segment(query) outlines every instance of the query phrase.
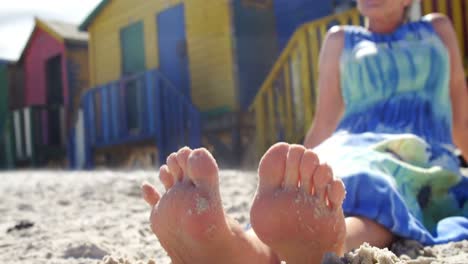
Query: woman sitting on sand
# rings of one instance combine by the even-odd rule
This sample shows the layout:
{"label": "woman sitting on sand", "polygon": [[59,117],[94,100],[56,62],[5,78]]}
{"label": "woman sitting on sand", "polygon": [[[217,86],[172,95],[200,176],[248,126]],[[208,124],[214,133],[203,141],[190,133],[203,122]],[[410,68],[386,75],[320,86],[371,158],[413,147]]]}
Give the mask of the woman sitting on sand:
{"label": "woman sitting on sand", "polygon": [[160,168],[160,178],[167,191],[161,198],[153,186],[146,184],[142,186],[145,199],[153,207],[151,217],[152,229],[174,263],[278,263],[280,259],[290,263],[319,263],[327,252],[342,254],[366,242],[378,247],[388,247],[396,237],[416,240],[427,245],[468,239],[468,180],[460,175],[458,160],[452,153],[454,142],[464,155],[468,155],[468,97],[461,58],[455,34],[448,18],[438,14],[431,14],[418,21],[408,21],[407,12],[416,3],[411,0],[357,0],[359,12],[368,19],[368,28],[349,26],[332,28],[327,35],[320,57],[319,97],[315,119],[303,146],[280,143],[270,148],[263,157],[259,166],[259,185],[251,210],[252,229],[245,232],[239,224],[227,217],[223,210],[218,185],[218,169],[215,161],[206,150],[184,148],[169,156],[167,164]]}

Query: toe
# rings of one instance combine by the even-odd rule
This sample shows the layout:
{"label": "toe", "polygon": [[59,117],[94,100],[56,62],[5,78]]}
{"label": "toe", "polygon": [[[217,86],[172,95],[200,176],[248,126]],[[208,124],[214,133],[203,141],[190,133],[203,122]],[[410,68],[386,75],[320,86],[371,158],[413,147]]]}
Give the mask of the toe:
{"label": "toe", "polygon": [[218,190],[218,167],[216,162],[212,155],[205,149],[201,148],[202,149],[197,149],[191,152],[188,158],[187,163],[187,174],[190,179],[196,186],[207,191]]}
{"label": "toe", "polygon": [[299,170],[302,157],[304,153],[305,149],[303,146],[299,145],[291,145],[288,152],[287,157],[285,172],[285,176],[284,183],[285,188],[289,189],[298,187],[299,179]]}
{"label": "toe", "polygon": [[301,183],[301,189],[308,194],[311,194],[311,186],[312,177],[319,164],[319,161],[317,155],[311,150],[306,150],[302,158],[300,167]]}
{"label": "toe", "polygon": [[342,206],[344,198],[346,193],[344,184],[341,180],[335,179],[335,181],[334,179],[330,185],[329,184],[328,195],[329,203],[332,208],[337,208]]}
{"label": "toe", "polygon": [[187,161],[189,156],[192,151],[189,147],[184,147],[178,151],[176,156],[177,162],[180,167],[181,168],[183,177],[187,177]]}
{"label": "toe", "polygon": [[144,200],[151,206],[152,206],[156,205],[159,200],[161,196],[160,195],[157,191],[154,186],[146,182],[144,182],[141,187],[142,192]]}
{"label": "toe", "polygon": [[169,167],[169,171],[170,171],[174,178],[174,182],[177,182],[182,180],[182,170],[177,161],[177,155],[176,153],[172,153],[167,159],[167,166]]}
{"label": "toe", "polygon": [[320,198],[321,199],[325,199],[325,196],[327,185],[331,183],[333,179],[331,168],[328,165],[324,164],[325,165],[320,165],[315,172],[313,176],[313,185],[314,195]]}
{"label": "toe", "polygon": [[273,146],[265,153],[260,162],[258,171],[259,177],[259,190],[266,189],[273,189],[281,187],[284,178],[284,174],[286,165],[286,160],[289,149],[289,145],[285,143],[278,143]]}
{"label": "toe", "polygon": [[171,188],[174,184],[174,178],[171,174],[167,165],[163,165],[162,167],[161,165],[159,176],[161,181],[165,187],[166,191]]}

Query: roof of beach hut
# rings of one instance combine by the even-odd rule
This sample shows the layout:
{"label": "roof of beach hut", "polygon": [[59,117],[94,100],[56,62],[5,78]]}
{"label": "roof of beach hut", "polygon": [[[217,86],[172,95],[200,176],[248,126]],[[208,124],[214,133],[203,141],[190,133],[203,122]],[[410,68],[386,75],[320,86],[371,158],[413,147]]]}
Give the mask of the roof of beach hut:
{"label": "roof of beach hut", "polygon": [[57,39],[62,42],[88,42],[88,33],[80,31],[79,32],[78,25],[68,23],[59,21],[43,20],[44,19],[35,18],[36,26],[47,32],[53,36]]}
{"label": "roof of beach hut", "polygon": [[27,42],[18,61],[22,61],[25,54],[29,47],[32,38],[34,34],[35,29],[38,28],[46,32],[58,41],[62,43],[68,43],[87,44],[88,40],[88,33],[79,31],[78,25],[60,21],[46,20],[35,17],[35,25],[34,29],[31,33]]}
{"label": "roof of beach hut", "polygon": [[79,25],[79,30],[86,31],[90,25],[91,25],[94,20],[100,13],[111,1],[109,0],[102,0],[96,8],[89,14],[81,25]]}

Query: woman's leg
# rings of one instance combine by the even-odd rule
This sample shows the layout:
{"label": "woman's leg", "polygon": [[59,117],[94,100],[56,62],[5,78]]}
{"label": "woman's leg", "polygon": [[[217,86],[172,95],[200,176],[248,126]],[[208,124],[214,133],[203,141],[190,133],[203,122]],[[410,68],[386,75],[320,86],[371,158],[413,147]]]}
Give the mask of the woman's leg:
{"label": "woman's leg", "polygon": [[234,264],[249,263],[257,263],[268,264],[279,263],[274,253],[255,236],[247,232],[234,220],[226,216],[222,206],[221,197],[219,192],[218,175],[218,170],[215,159],[204,149],[191,150],[187,148],[183,148],[177,153],[170,155],[167,161],[167,165],[162,166],[160,172],[160,178],[166,189],[166,193],[161,196],[151,184],[143,184],[142,189],[144,198],[152,208],[150,221],[152,229],[174,264],[195,263],[230,263]]}
{"label": "woman's leg", "polygon": [[333,176],[331,169],[327,165],[321,164],[316,154],[311,150],[299,145],[290,145],[283,143],[279,143],[270,148],[261,160],[259,167],[259,185],[251,211],[251,220],[252,226],[257,236],[275,252],[280,258],[288,263],[302,263],[307,264],[320,262],[325,254],[331,252],[341,255],[347,251],[360,246],[363,242],[367,242],[374,246],[382,247],[389,246],[394,236],[383,227],[368,219],[356,217],[349,217],[345,219],[342,208],[345,191],[343,182]]}
{"label": "woman's leg", "polygon": [[325,254],[331,252],[342,255],[345,248],[346,230],[345,219],[342,208],[343,200],[345,196],[345,189],[342,181],[333,177],[330,167],[320,163],[316,154],[300,145],[290,145],[283,143],[279,143],[270,148],[261,160],[259,167],[259,184],[250,214],[252,227],[259,238],[266,244],[283,260],[290,264],[299,264],[321,263]]}
{"label": "woman's leg", "polygon": [[144,198],[153,208],[151,218],[152,228],[174,263],[219,263],[220,258],[225,263],[278,263],[277,254],[290,263],[318,263],[326,252],[334,252],[338,254],[356,247],[365,242],[381,247],[388,246],[393,238],[391,234],[378,224],[364,218],[352,217],[344,218],[341,206],[345,193],[343,184],[339,179],[334,179],[330,169],[326,166],[320,165],[317,157],[313,152],[297,145],[277,144],[267,152],[261,162],[259,170],[260,184],[251,212],[251,218],[254,229],[245,233],[238,224],[226,217],[222,208],[219,192],[217,164],[206,150],[192,150],[185,148],[171,155],[168,160],[168,165],[161,168],[160,177],[168,192],[162,196],[149,184],[143,185]]}
{"label": "woman's leg", "polygon": [[347,252],[357,248],[365,242],[369,243],[372,246],[383,248],[390,246],[394,239],[394,235],[387,229],[381,225],[373,221],[363,217],[345,217],[346,229],[346,236],[344,249],[346,253]]}

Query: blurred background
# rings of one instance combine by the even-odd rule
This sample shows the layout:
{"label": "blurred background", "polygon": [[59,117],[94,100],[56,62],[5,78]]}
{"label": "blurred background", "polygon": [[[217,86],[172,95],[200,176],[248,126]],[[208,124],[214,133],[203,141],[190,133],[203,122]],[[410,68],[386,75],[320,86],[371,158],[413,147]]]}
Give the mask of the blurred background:
{"label": "blurred background", "polygon": [[[363,20],[356,11],[352,0],[145,0],[66,0],[20,0],[14,1],[0,0],[0,168],[9,170],[21,168],[56,168],[76,170],[102,168],[157,168],[170,153],[183,146],[208,148],[221,164],[229,167],[254,166],[260,155],[276,141],[301,142],[313,119],[316,96],[317,60],[323,38],[330,27],[337,24],[364,24]],[[468,67],[468,3],[464,0],[421,0],[420,15],[436,11],[447,14],[452,20],[458,35],[464,61]]]}

